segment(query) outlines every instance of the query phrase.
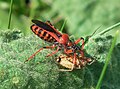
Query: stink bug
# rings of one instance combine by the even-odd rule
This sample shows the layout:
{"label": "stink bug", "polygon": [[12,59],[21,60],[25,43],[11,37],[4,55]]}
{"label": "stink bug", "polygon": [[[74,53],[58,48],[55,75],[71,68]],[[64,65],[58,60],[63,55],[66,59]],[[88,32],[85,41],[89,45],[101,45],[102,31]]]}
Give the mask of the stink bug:
{"label": "stink bug", "polygon": [[62,54],[54,60],[58,61],[56,62],[67,69],[60,69],[60,71],[72,71],[74,69],[80,69],[86,66],[86,64],[90,64],[89,65],[93,63],[95,61],[90,58],[79,56],[76,57],[76,64],[73,63],[73,57],[69,55],[66,55]]}

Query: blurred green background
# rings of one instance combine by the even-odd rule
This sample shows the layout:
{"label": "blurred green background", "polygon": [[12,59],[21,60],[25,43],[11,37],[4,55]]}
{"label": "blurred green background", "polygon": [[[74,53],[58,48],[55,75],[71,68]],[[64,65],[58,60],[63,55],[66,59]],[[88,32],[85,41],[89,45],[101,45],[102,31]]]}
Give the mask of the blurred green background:
{"label": "blurred green background", "polygon": [[[108,27],[120,21],[120,9],[119,0],[63,0],[65,1],[57,0],[13,0],[13,7],[12,14],[11,29],[12,29],[16,28],[20,30],[26,35],[30,33],[31,33],[30,28],[31,23],[31,19],[36,19],[44,21],[49,20],[54,24],[56,28],[60,29],[65,19],[67,22],[64,28],[63,32],[65,32],[69,34],[69,35],[73,35],[78,38],[78,37],[85,36],[91,34],[94,30],[100,26],[102,26],[99,31],[99,32]],[[0,0],[0,31],[3,30],[7,29],[8,25],[8,20],[10,4],[10,0]],[[114,34],[115,31],[120,28],[115,28],[115,29],[109,32],[109,34]]]}

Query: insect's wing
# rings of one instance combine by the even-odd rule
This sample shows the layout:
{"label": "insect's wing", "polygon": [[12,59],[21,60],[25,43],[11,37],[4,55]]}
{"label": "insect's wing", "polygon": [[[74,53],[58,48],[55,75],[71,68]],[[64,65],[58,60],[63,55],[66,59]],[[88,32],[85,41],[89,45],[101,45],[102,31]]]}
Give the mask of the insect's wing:
{"label": "insect's wing", "polygon": [[45,23],[38,20],[32,20],[32,22],[36,24],[38,26],[44,29],[44,30],[48,30],[47,31],[55,33],[57,36],[61,36],[62,34],[53,27],[55,26],[51,26],[53,25],[49,22],[48,21]]}
{"label": "insect's wing", "polygon": [[56,33],[62,35],[52,24],[50,21],[46,21],[45,23],[51,27],[55,32]]}

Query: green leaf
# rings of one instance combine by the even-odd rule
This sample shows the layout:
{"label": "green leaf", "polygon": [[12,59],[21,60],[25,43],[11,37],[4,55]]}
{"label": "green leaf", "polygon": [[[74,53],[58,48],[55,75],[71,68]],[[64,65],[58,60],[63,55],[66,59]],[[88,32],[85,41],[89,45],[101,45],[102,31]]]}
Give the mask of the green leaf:
{"label": "green leaf", "polygon": [[[1,40],[0,41],[0,68],[0,89],[11,89],[15,88],[22,89],[56,89],[60,88],[63,89],[71,89],[69,88],[75,89],[79,88],[80,89],[94,89],[94,86],[96,86],[97,81],[101,72],[106,56],[104,57],[107,53],[110,47],[111,41],[113,38],[112,36],[108,36],[98,37],[93,39],[93,38],[87,43],[85,48],[87,53],[93,57],[95,56],[101,58],[95,59],[98,60],[91,65],[85,65],[87,66],[80,70],[74,70],[71,72],[60,72],[59,70],[59,66],[55,61],[54,59],[59,55],[57,54],[51,57],[46,58],[45,56],[50,53],[51,53],[52,50],[48,50],[46,49],[37,54],[35,57],[26,63],[23,62],[29,57],[36,51],[43,46],[51,45],[53,44],[46,43],[42,40],[32,35],[28,37],[22,37],[18,39],[14,40],[14,39],[9,42],[9,43],[5,41]],[[118,76],[120,76],[119,70],[120,66],[119,56],[120,48],[120,44],[117,44],[114,49],[112,57],[111,62],[108,66],[108,70],[106,72],[105,78],[102,85],[102,88],[106,89],[106,88],[110,89],[111,88],[115,89],[119,89],[120,83],[119,85],[120,80],[119,80]],[[102,52],[99,52],[99,47],[103,47],[103,48]],[[107,75],[111,74],[111,76]]]}
{"label": "green leaf", "polygon": [[109,52],[106,58],[105,63],[105,64],[101,73],[100,77],[96,86],[96,89],[100,89],[102,81],[104,77],[109,61],[110,63],[111,55],[112,53],[116,43],[118,35],[119,35],[119,31],[117,31],[113,40],[111,46],[109,50]]}

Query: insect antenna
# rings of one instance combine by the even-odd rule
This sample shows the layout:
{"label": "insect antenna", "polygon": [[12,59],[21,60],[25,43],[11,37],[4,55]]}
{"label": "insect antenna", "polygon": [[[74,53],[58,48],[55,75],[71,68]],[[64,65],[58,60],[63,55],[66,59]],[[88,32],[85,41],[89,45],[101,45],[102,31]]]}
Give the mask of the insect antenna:
{"label": "insect antenna", "polygon": [[95,30],[91,35],[85,37],[85,41],[84,44],[86,44],[91,37],[100,29],[102,25],[100,26],[96,29]]}

